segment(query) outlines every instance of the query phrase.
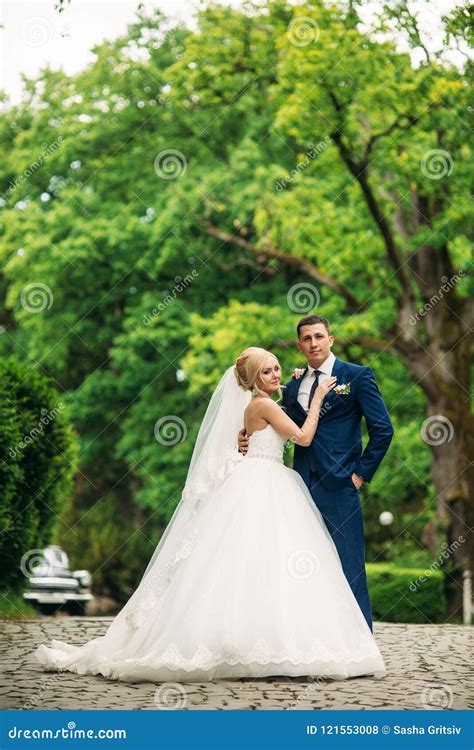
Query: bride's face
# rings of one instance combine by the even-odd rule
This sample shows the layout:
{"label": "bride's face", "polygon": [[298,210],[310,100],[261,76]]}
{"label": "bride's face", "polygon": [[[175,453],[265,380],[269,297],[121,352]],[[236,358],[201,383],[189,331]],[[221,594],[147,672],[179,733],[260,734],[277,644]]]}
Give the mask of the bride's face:
{"label": "bride's face", "polygon": [[275,357],[269,356],[264,362],[258,378],[258,384],[261,389],[270,395],[277,391],[280,387],[281,369],[279,362]]}

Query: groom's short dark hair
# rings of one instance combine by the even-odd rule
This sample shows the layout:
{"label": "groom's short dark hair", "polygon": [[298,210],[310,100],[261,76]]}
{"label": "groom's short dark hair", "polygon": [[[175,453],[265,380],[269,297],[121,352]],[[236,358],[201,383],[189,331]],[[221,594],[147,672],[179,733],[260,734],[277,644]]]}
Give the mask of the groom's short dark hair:
{"label": "groom's short dark hair", "polygon": [[320,324],[324,325],[327,330],[328,334],[330,334],[330,330],[329,321],[324,317],[320,315],[310,315],[300,319],[297,326],[297,331],[298,339],[300,336],[300,331],[303,326],[309,325]]}

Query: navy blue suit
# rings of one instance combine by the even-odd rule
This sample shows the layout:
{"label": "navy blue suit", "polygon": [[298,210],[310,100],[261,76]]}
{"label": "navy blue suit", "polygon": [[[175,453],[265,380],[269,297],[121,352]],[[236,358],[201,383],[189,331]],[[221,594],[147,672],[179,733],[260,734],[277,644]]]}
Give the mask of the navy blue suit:
{"label": "navy blue suit", "polygon": [[[336,358],[331,375],[337,376],[337,385],[350,383],[350,393],[346,395],[329,392],[322,403],[317,431],[310,447],[295,446],[294,468],[302,477],[326,523],[336,546],[347,579],[369,626],[372,631],[372,615],[365,568],[365,545],[363,519],[359,494],[351,478],[353,472],[363,477],[366,483],[370,481],[389,447],[393,434],[393,429],[389,415],[377,385],[371,368],[342,361]],[[290,381],[284,389],[282,405],[288,415],[301,427],[308,416],[297,400],[301,378]],[[369,438],[366,448],[362,452],[361,423],[363,416],[366,422]]]}

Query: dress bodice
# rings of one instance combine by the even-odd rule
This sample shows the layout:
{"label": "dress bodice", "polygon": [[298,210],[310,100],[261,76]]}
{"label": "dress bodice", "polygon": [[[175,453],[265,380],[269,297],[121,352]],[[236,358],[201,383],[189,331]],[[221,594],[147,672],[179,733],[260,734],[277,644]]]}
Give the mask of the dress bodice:
{"label": "dress bodice", "polygon": [[283,450],[287,439],[283,437],[269,424],[265,428],[253,432],[249,439],[249,448],[247,454],[247,458],[264,458],[283,463]]}

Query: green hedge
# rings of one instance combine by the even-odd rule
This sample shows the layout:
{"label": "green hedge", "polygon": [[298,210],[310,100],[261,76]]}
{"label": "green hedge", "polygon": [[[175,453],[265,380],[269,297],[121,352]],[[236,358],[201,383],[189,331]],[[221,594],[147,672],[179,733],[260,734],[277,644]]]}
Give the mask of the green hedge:
{"label": "green hedge", "polygon": [[438,570],[428,570],[424,568],[399,568],[391,564],[368,563],[367,568],[368,582],[374,620],[398,623],[418,623],[443,622],[446,609],[446,599],[444,589],[444,580],[442,572]]}
{"label": "green hedge", "polygon": [[65,405],[49,380],[34,367],[12,360],[0,362],[0,589],[11,593],[20,591],[26,580],[19,568],[23,555],[48,544],[59,512],[72,489],[77,442],[65,413]]}

